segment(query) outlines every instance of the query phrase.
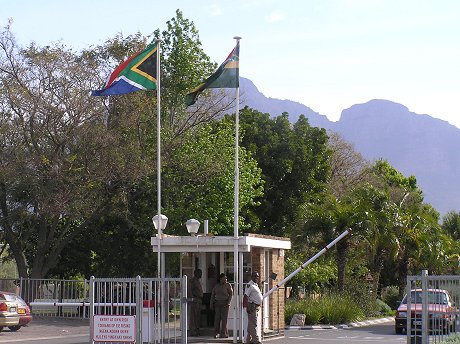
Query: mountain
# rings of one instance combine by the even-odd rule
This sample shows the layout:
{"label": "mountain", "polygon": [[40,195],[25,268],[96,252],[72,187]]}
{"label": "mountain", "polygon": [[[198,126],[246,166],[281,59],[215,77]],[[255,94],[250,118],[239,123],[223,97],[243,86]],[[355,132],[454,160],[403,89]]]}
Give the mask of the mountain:
{"label": "mountain", "polygon": [[249,79],[240,77],[240,97],[241,101],[244,105],[257,110],[263,113],[268,113],[273,116],[278,116],[285,112],[289,114],[289,119],[291,123],[296,122],[300,114],[304,114],[309,120],[310,125],[317,127],[327,127],[331,123],[326,116],[321,115],[310,108],[300,103],[289,100],[283,100],[265,97]]}
{"label": "mountain", "polygon": [[418,114],[411,112],[403,105],[386,100],[371,100],[367,103],[354,105],[347,109],[343,110],[339,121],[333,122],[305,105],[296,102],[265,97],[254,85],[250,80],[241,78],[241,99],[243,104],[262,112],[277,116],[284,112],[289,113],[290,122],[296,122],[300,114],[304,114],[308,118],[311,125],[325,128],[339,133],[348,141],[354,144],[355,148],[367,159],[371,161],[381,158],[388,160],[390,164],[407,176],[414,175],[417,179],[418,184],[423,191],[426,202],[432,204],[442,215],[451,210],[460,211],[460,155],[458,151],[460,144],[460,129],[442,120],[437,119],[425,114]]}

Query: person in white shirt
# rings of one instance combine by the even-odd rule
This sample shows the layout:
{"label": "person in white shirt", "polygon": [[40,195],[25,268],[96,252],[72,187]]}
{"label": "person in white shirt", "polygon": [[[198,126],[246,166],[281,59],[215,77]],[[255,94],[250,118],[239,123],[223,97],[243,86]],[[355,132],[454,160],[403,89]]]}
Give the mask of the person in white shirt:
{"label": "person in white shirt", "polygon": [[248,315],[247,335],[247,339],[246,343],[255,344],[261,344],[261,341],[257,331],[257,323],[258,315],[260,308],[263,299],[261,291],[258,285],[259,279],[259,273],[255,270],[251,275],[251,281],[249,281],[248,285],[245,291],[243,299],[243,307],[245,307]]}

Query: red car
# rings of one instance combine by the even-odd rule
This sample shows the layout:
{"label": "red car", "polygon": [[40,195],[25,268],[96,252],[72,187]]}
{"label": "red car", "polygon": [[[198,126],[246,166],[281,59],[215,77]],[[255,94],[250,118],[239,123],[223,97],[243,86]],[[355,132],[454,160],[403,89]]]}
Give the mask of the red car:
{"label": "red car", "polygon": [[[442,331],[443,333],[447,333],[454,327],[457,311],[452,303],[452,299],[448,291],[441,289],[428,289],[427,294],[428,298],[427,302],[428,306],[428,326],[430,331]],[[411,292],[411,304],[410,309],[411,327],[414,329],[421,329],[422,325],[422,289],[413,289]],[[408,312],[407,303],[407,294],[401,302],[401,303],[397,310],[395,320],[395,332],[399,334],[406,330],[407,324],[407,316]]]}

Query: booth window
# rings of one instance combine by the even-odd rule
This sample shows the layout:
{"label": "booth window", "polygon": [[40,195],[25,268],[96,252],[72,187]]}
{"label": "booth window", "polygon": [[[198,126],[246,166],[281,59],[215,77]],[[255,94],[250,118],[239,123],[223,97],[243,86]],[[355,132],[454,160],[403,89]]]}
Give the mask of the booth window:
{"label": "booth window", "polygon": [[[234,284],[234,279],[233,252],[224,252],[224,271],[227,276],[229,282]],[[250,252],[243,252],[243,266],[241,267],[243,271],[243,283],[249,282],[251,278],[252,269],[251,254]]]}

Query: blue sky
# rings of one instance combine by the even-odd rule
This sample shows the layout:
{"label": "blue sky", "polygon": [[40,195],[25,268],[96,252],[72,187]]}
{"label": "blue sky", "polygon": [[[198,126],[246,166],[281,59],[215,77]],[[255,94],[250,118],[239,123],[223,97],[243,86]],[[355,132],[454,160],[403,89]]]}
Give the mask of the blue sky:
{"label": "blue sky", "polygon": [[241,36],[240,71],[242,76],[251,79],[261,92],[269,97],[298,101],[333,120],[338,120],[343,109],[373,99],[386,99],[403,104],[415,113],[426,114],[448,121],[460,128],[460,1],[454,0],[237,0],[230,1],[192,0],[161,1],[153,0],[120,1],[116,0],[81,0],[77,1],[39,0],[0,0],[0,25],[4,26],[9,18],[13,19],[13,30],[20,45],[27,45],[33,40],[41,46],[58,41],[77,49],[99,44],[121,32],[126,36],[140,31],[145,36],[157,29],[166,30],[166,21],[175,16],[176,9],[180,9],[186,18],[194,22],[206,53],[219,65],[235,45],[234,35]]}

